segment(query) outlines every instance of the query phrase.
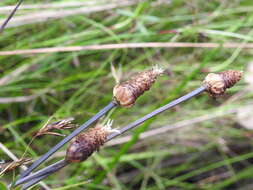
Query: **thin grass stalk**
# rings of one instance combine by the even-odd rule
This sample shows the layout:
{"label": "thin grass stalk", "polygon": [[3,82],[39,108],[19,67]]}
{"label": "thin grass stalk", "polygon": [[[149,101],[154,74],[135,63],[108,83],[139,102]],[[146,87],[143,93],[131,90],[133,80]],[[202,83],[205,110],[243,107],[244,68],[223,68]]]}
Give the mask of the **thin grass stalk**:
{"label": "thin grass stalk", "polygon": [[203,86],[200,86],[200,87],[181,97],[159,108],[155,110],[150,113],[139,119],[134,122],[130,123],[129,125],[125,126],[120,129],[119,128],[119,133],[114,133],[110,134],[107,138],[107,142],[120,135],[136,127],[144,122],[149,119],[150,119],[155,116],[181,103],[190,99],[195,96],[196,96],[201,93],[205,91],[207,89]]}
{"label": "thin grass stalk", "polygon": [[46,174],[42,176],[35,178],[30,181],[22,186],[21,190],[25,190],[32,186],[36,184],[42,180],[50,175],[50,173],[49,173],[47,174]]}
{"label": "thin grass stalk", "polygon": [[21,179],[17,181],[15,185],[17,185],[25,183],[33,180],[36,179],[40,178],[41,176],[45,176],[45,175],[53,173],[64,167],[68,164],[65,160],[61,160],[57,162],[42,169],[36,172],[29,176],[24,177]]}
{"label": "thin grass stalk", "polygon": [[15,14],[18,9],[22,3],[23,1],[24,0],[19,0],[19,1],[15,7],[11,12],[9,16],[7,18],[3,23],[0,28],[0,33],[3,32],[3,31],[7,25],[8,23]]}

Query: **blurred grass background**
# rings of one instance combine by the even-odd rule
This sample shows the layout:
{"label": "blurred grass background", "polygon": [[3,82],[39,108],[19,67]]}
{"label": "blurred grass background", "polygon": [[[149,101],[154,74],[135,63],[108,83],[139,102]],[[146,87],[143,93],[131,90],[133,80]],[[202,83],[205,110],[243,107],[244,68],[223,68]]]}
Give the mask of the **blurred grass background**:
{"label": "blurred grass background", "polygon": [[[0,134],[1,142],[20,159],[27,148],[26,158],[27,157],[37,158],[46,152],[63,137],[45,136],[38,138],[28,147],[34,133],[44,125],[51,117],[53,122],[68,117],[74,117],[77,124],[81,124],[109,102],[112,98],[112,89],[115,83],[111,67],[115,68],[117,72],[122,71],[122,80],[129,78],[132,74],[149,68],[156,64],[169,70],[169,74],[160,78],[150,91],[144,94],[131,109],[120,108],[109,113],[108,117],[114,120],[114,128],[119,127],[137,119],[163,104],[190,91],[199,86],[207,73],[233,69],[247,71],[247,66],[252,60],[252,49],[234,48],[199,48],[150,48],[101,50],[25,55],[0,56]],[[85,162],[69,166],[43,181],[52,189],[115,189],[119,190],[132,189],[150,190],[163,189],[177,190],[182,189],[208,189],[212,190],[235,189],[245,190],[253,188],[252,171],[253,173],[252,131],[243,127],[240,115],[252,102],[252,89],[249,83],[242,81],[221,98],[213,99],[203,94],[164,113],[145,123],[137,129],[125,135],[134,135],[126,144],[121,137],[109,143]],[[165,0],[149,1],[126,0],[118,1],[109,0],[65,1],[61,0],[45,1],[26,0],[6,29],[0,36],[1,51],[50,47],[95,45],[113,43],[150,42],[190,42],[197,43],[212,42],[220,44],[227,42],[251,43],[253,39],[253,2],[249,0],[224,0],[202,1]],[[0,1],[1,22],[5,19],[16,1],[12,0]],[[151,131],[148,137],[138,140],[140,133],[166,126],[168,132],[157,135]],[[19,171],[3,175],[0,180],[7,184],[13,180]],[[49,164],[64,157],[64,148],[50,159]],[[5,160],[12,160],[4,153],[0,151],[0,159]],[[243,119],[247,123],[253,128],[253,124]],[[39,185],[32,189],[41,189]],[[64,135],[71,131],[63,131]]]}

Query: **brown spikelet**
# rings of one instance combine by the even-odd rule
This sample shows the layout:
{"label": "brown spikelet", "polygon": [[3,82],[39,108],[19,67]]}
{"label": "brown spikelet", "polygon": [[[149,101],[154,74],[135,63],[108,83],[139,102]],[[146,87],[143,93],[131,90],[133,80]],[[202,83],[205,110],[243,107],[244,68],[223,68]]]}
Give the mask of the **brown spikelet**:
{"label": "brown spikelet", "polygon": [[241,78],[243,74],[243,72],[242,71],[228,70],[229,71],[224,71],[220,73],[225,83],[225,87],[228,88],[229,88],[235,85]]}
{"label": "brown spikelet", "polygon": [[21,158],[23,159],[18,159],[20,160],[4,163],[0,163],[0,176],[5,173],[13,170],[23,165],[26,165],[32,163],[32,159],[30,158]]}
{"label": "brown spikelet", "polygon": [[208,74],[203,82],[203,83],[206,88],[207,93],[208,92],[210,96],[215,97],[216,97],[220,96],[224,94],[226,89],[231,87],[235,85],[241,78],[243,73],[242,71],[228,70],[229,71],[225,71],[215,74],[217,73],[212,73]]}
{"label": "brown spikelet", "polygon": [[149,90],[152,85],[155,81],[157,77],[163,73],[163,70],[156,67],[153,69],[141,72],[134,76],[129,80],[121,83],[115,86],[113,90],[114,99],[115,99],[118,104],[125,107],[129,107],[133,106],[138,97],[144,93],[145,91]]}
{"label": "brown spikelet", "polygon": [[82,133],[75,138],[71,143],[67,149],[65,160],[69,162],[80,162],[85,160],[90,156],[91,156],[93,152],[98,151],[100,146],[101,146],[105,143],[107,136],[109,132],[107,128],[101,125],[97,125],[96,127],[88,129],[86,132]]}
{"label": "brown spikelet", "polygon": [[75,119],[71,117],[70,118],[66,118],[59,121],[53,123],[47,124],[40,129],[35,135],[37,137],[44,135],[50,135],[61,136],[65,136],[59,133],[53,132],[51,131],[56,129],[60,130],[69,129],[76,127],[73,123],[71,122]]}

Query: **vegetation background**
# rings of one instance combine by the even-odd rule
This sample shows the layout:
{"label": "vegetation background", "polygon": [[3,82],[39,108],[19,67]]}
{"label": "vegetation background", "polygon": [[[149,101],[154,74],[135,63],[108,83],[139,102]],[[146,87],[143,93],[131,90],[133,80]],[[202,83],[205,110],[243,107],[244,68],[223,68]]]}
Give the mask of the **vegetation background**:
{"label": "vegetation background", "polygon": [[[14,154],[20,158],[27,149],[26,157],[36,159],[63,138],[49,135],[38,138],[27,148],[34,134],[46,123],[74,116],[76,124],[81,124],[109,102],[112,98],[112,89],[115,84],[115,78],[125,80],[138,71],[146,70],[154,65],[158,65],[168,69],[168,76],[160,77],[156,84],[138,100],[135,106],[129,109],[120,108],[109,113],[108,117],[114,120],[113,128],[123,126],[160,106],[198,87],[207,73],[233,69],[246,71],[246,78],[227,92],[225,97],[213,99],[203,94],[164,113],[145,123],[137,129],[126,134],[130,139],[127,143],[124,138],[120,137],[109,143],[85,162],[69,166],[43,181],[53,190],[74,189],[112,189],[123,190],[128,189],[155,190],[160,189],[183,190],[194,189],[223,190],[228,189],[249,190],[253,188],[252,171],[253,154],[252,149],[253,126],[252,85],[253,68],[251,63],[253,51],[240,46],[232,48],[221,47],[215,48],[193,48],[189,47],[171,48],[152,48],[97,50],[30,54],[6,55],[1,51],[50,47],[81,46],[92,45],[129,43],[138,42],[192,42],[197,44],[209,42],[220,44],[227,42],[235,42],[250,45],[253,40],[253,0],[188,0],[160,0],[154,1],[142,0],[106,0],[77,0],[73,1],[55,0],[48,1],[36,0],[26,0],[0,37],[0,141]],[[5,0],[0,2],[1,23],[6,18],[16,1],[12,0]],[[0,180],[7,185],[20,172],[17,170],[3,175]],[[61,149],[47,164],[63,158],[65,149]],[[12,160],[1,150],[0,155],[1,160]],[[143,131],[149,131],[149,135],[142,139],[137,139]],[[161,131],[157,134],[151,130],[166,127],[166,132]],[[61,134],[70,134],[69,130],[63,130]],[[38,185],[32,189],[41,189]]]}

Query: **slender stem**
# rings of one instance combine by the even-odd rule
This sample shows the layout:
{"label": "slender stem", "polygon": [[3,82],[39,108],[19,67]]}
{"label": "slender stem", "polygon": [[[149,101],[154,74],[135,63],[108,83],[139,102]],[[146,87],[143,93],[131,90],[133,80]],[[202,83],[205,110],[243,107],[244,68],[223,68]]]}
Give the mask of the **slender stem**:
{"label": "slender stem", "polygon": [[25,190],[34,185],[37,183],[50,175],[50,173],[48,173],[42,176],[40,176],[38,177],[33,179],[27,183],[22,186],[21,190]]}
{"label": "slender stem", "polygon": [[73,138],[83,131],[85,129],[92,124],[97,120],[107,113],[108,111],[117,106],[117,104],[113,101],[106,106],[102,109],[95,115],[90,119],[78,128],[75,130],[69,135],[57,144],[46,153],[37,160],[26,170],[22,173],[19,179],[20,179],[28,175],[41,164],[46,160],[59,149],[63,146]]}
{"label": "slender stem", "polygon": [[19,0],[18,4],[17,4],[10,14],[1,26],[0,29],[0,34],[2,32],[10,20],[14,15],[23,1],[24,0]]}
{"label": "slender stem", "polygon": [[17,182],[13,185],[16,186],[17,186],[24,183],[28,182],[30,180],[34,180],[32,179],[37,178],[41,176],[46,174],[50,174],[55,172],[64,167],[68,164],[65,160],[61,160],[57,162],[40,170],[36,172],[31,175],[24,177],[16,181]]}
{"label": "slender stem", "polygon": [[[141,118],[120,129],[120,133],[113,133],[107,137],[107,142],[116,137],[137,126],[141,124],[147,120],[181,103],[192,98],[193,97],[201,93],[206,90],[204,86],[202,86],[185,95],[161,107],[148,114]],[[27,187],[27,188],[34,184],[50,175],[50,173],[53,173],[57,171],[62,168],[62,167],[60,168],[56,170],[53,168],[58,168],[58,166],[54,164],[51,165],[27,177],[25,181],[32,180],[24,186]],[[19,184],[21,184],[21,180],[17,181],[18,183]],[[64,162],[64,160],[62,160],[58,162]],[[65,166],[68,164],[65,162],[66,163],[63,167]],[[15,184],[16,185],[18,184],[17,183]]]}
{"label": "slender stem", "polygon": [[169,109],[185,101],[190,99],[195,96],[205,91],[205,87],[203,86],[200,87],[185,95],[163,106],[157,109],[141,118],[133,122],[128,125],[121,128],[119,133],[114,133],[110,134],[107,138],[107,142],[116,137],[137,126],[141,124],[147,120]]}

